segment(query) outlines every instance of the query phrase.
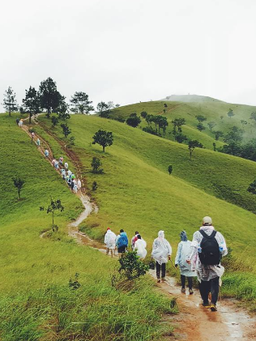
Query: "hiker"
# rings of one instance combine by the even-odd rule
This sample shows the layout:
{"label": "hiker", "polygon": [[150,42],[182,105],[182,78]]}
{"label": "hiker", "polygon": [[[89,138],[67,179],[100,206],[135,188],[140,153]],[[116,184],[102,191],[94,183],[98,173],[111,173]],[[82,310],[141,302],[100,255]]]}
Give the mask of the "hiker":
{"label": "hiker", "polygon": [[187,239],[186,231],[182,231],[180,234],[181,241],[178,245],[178,247],[175,260],[175,268],[179,267],[180,271],[181,279],[181,293],[186,293],[185,284],[186,278],[187,278],[189,290],[189,294],[193,294],[192,281],[193,277],[196,276],[196,272],[191,270],[191,265],[187,263],[187,260],[190,255],[192,250],[191,247],[191,243],[192,242]]}
{"label": "hiker", "polygon": [[115,245],[116,239],[116,234],[113,232],[112,232],[110,228],[107,228],[107,231],[104,238],[104,242],[106,245],[106,255],[108,255],[110,250],[111,257],[113,257],[115,249],[116,243]]}
{"label": "hiker", "polygon": [[23,123],[23,119],[20,119],[18,125],[20,127],[22,127]]}
{"label": "hiker", "polygon": [[77,185],[79,191],[81,188],[81,180],[79,179],[77,181]]}
{"label": "hiker", "polygon": [[78,189],[77,184],[75,183],[73,188],[73,192],[76,193],[77,193]]}
{"label": "hiker", "polygon": [[[199,230],[194,233],[192,243],[192,252],[187,262],[192,264],[192,268],[196,269],[201,297],[203,301],[202,306],[211,308],[211,311],[217,311],[216,303],[217,304],[219,291],[220,279],[224,272],[224,267],[220,263],[222,256],[226,256],[228,252],[225,240],[222,234],[214,229],[211,217],[205,215],[202,225]],[[211,293],[211,305],[208,300],[209,293]]]}
{"label": "hiker", "polygon": [[121,256],[122,253],[125,253],[126,249],[128,246],[128,240],[127,235],[122,228],[120,231],[120,233],[117,237],[116,241],[116,245],[118,249],[119,256]]}
{"label": "hiker", "polygon": [[138,231],[135,231],[135,235],[133,236],[131,240],[131,244],[132,250],[134,250],[135,242],[136,242],[138,238],[136,237],[140,234],[139,233]]}
{"label": "hiker", "polygon": [[160,283],[160,274],[161,272],[162,282],[166,281],[165,280],[166,268],[166,264],[170,258],[172,253],[172,249],[170,244],[169,243],[165,238],[164,233],[162,230],[158,232],[158,238],[155,239],[153,243],[152,250],[152,255],[151,253],[152,258],[156,261],[156,272],[157,282]]}
{"label": "hiker", "polygon": [[35,133],[33,132],[31,132],[31,143],[33,143],[35,137]]}
{"label": "hiker", "polygon": [[40,139],[38,138],[37,137],[36,144],[39,148],[40,146]]}
{"label": "hiker", "polygon": [[18,117],[16,120],[16,124],[19,125],[19,123],[20,119]]}
{"label": "hiker", "polygon": [[68,170],[68,163],[66,161],[64,164],[65,169]]}
{"label": "hiker", "polygon": [[62,166],[63,164],[63,159],[64,161],[63,157],[61,157],[59,158],[59,162]]}
{"label": "hiker", "polygon": [[45,157],[49,158],[47,157],[49,157],[49,152],[46,148],[44,153]]}
{"label": "hiker", "polygon": [[146,257],[147,253],[146,247],[147,245],[145,240],[143,239],[142,238],[140,234],[138,234],[137,237],[137,239],[134,245],[134,251],[137,250],[137,254],[140,258],[140,260],[142,260]]}
{"label": "hiker", "polygon": [[61,171],[62,178],[65,180],[66,176],[66,172],[64,168],[62,168]]}

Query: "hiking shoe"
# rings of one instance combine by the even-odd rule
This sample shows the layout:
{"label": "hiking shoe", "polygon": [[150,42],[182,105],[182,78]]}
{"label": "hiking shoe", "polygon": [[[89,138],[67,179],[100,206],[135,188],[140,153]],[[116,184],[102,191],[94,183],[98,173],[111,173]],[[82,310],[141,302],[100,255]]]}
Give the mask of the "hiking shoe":
{"label": "hiking shoe", "polygon": [[211,311],[216,312],[214,311],[218,311],[217,310],[216,304],[214,304],[212,303],[210,307]]}
{"label": "hiking shoe", "polygon": [[163,276],[162,281],[162,282],[166,282],[166,280]]}
{"label": "hiking shoe", "polygon": [[189,289],[189,294],[192,295],[193,294],[193,290],[191,289]]}
{"label": "hiking shoe", "polygon": [[157,283],[160,283],[160,279],[157,279]]}
{"label": "hiking shoe", "polygon": [[208,303],[210,302],[204,302],[203,301],[202,306],[206,308],[210,308],[212,306]]}
{"label": "hiking shoe", "polygon": [[181,293],[185,294],[186,292],[185,288],[181,288]]}

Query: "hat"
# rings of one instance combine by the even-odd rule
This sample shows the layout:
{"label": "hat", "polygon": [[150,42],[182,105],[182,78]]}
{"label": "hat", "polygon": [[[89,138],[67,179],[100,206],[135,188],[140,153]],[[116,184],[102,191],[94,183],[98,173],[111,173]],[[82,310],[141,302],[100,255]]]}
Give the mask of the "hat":
{"label": "hat", "polygon": [[211,225],[212,223],[212,218],[208,216],[205,216],[203,219],[203,224],[207,225]]}
{"label": "hat", "polygon": [[110,230],[109,226],[107,229],[108,230]]}

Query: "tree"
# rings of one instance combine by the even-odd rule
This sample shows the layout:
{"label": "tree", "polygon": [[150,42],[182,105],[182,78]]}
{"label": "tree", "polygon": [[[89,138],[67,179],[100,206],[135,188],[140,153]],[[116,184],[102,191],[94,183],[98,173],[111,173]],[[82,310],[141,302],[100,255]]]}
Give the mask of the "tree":
{"label": "tree", "polygon": [[100,174],[103,173],[103,169],[100,169],[100,166],[102,166],[102,164],[99,158],[95,157],[94,156],[91,163],[92,169],[92,173],[96,173]]}
{"label": "tree", "polygon": [[39,93],[40,97],[41,107],[47,110],[47,116],[49,119],[51,112],[56,112],[58,107],[59,107],[61,102],[63,98],[59,92],[58,93],[56,82],[54,82],[52,78],[49,77],[44,81],[41,82],[39,88]]}
{"label": "tree", "polygon": [[222,138],[224,134],[222,133],[224,132],[219,131],[213,131],[213,132],[215,136],[215,140],[218,141],[221,136]]}
{"label": "tree", "polygon": [[56,110],[57,115],[58,113],[58,118],[61,120],[65,120],[70,119],[70,115],[68,111],[69,111],[69,105],[66,103],[65,98],[64,96],[61,96],[59,105]]}
{"label": "tree", "polygon": [[105,152],[105,148],[108,146],[111,146],[113,143],[113,137],[112,132],[102,131],[104,130],[98,130],[93,137],[93,140],[95,140],[91,143],[96,144],[98,144],[102,146],[103,148],[103,152]]}
{"label": "tree", "polygon": [[203,130],[205,130],[205,127],[200,121],[197,125],[197,129],[201,132]]}
{"label": "tree", "polygon": [[38,92],[37,92],[35,88],[30,86],[28,90],[25,90],[25,98],[22,100],[24,108],[26,112],[29,112],[29,124],[31,124],[31,122],[32,116],[40,112],[40,97]]}
{"label": "tree", "polygon": [[96,181],[94,181],[92,185],[92,190],[95,191],[97,190],[98,186]]}
{"label": "tree", "polygon": [[229,117],[230,118],[234,116],[236,114],[234,114],[232,109],[229,109],[228,113],[227,114]]}
{"label": "tree", "polygon": [[[52,215],[52,228],[53,232],[56,231],[58,231],[58,227],[59,226],[55,225],[55,211],[60,211],[61,213],[64,209],[63,204],[62,206],[61,201],[60,199],[56,200],[53,200],[52,197],[49,205],[46,210],[47,215],[49,213],[53,214]],[[44,209],[44,207],[40,207],[40,211],[43,211]]]}
{"label": "tree", "polygon": [[134,114],[131,114],[129,118],[127,118],[126,123],[130,126],[134,127],[134,128],[138,126],[139,125],[141,121],[140,117],[138,117],[136,113],[132,113]]}
{"label": "tree", "polygon": [[9,86],[7,90],[5,91],[4,96],[3,102],[2,104],[6,110],[9,114],[10,117],[12,115],[10,114],[14,111],[18,110],[18,106],[16,98],[16,94],[10,86]]}
{"label": "tree", "polygon": [[243,131],[237,127],[235,126],[229,129],[231,130],[225,135],[224,142],[225,142],[229,144],[232,143],[236,143],[236,144],[241,142],[242,141],[242,137]]}
{"label": "tree", "polygon": [[251,113],[251,115],[250,119],[254,120],[256,123],[256,112],[255,111]]}
{"label": "tree", "polygon": [[183,133],[179,133],[175,135],[174,136],[175,140],[179,143],[183,143],[184,141],[188,140],[187,136],[182,134]]}
{"label": "tree", "polygon": [[164,102],[164,107],[167,108],[167,104],[165,103]]}
{"label": "tree", "polygon": [[213,142],[213,150],[216,151],[216,144],[217,143]]}
{"label": "tree", "polygon": [[25,181],[20,178],[21,177],[15,176],[17,177],[13,178],[13,182],[15,187],[17,188],[18,196],[18,200],[20,200],[20,197],[21,189],[24,187]]}
{"label": "tree", "polygon": [[173,169],[172,165],[169,165],[168,168],[168,172],[170,176],[171,174],[173,170]]}
{"label": "tree", "polygon": [[146,265],[141,261],[140,261],[136,251],[131,251],[133,252],[127,252],[126,254],[122,254],[122,256],[119,260],[120,266],[119,270],[118,268],[119,273],[123,274],[128,280],[133,280],[140,277],[141,276],[145,275],[146,273],[149,269],[150,268]]}
{"label": "tree", "polygon": [[207,124],[210,130],[211,132],[212,130],[216,125],[216,123],[211,121],[212,122],[210,122]]}
{"label": "tree", "polygon": [[240,121],[242,125],[243,126],[247,125],[247,121],[243,120]]}
{"label": "tree", "polygon": [[202,115],[197,115],[195,116],[199,123],[204,121],[208,119],[204,116]]}
{"label": "tree", "polygon": [[71,111],[75,113],[86,114],[88,114],[91,113],[89,112],[94,110],[94,107],[91,105],[92,101],[89,101],[89,96],[84,92],[75,92],[74,96],[71,98],[70,102],[72,103],[71,106]]}
{"label": "tree", "polygon": [[181,127],[186,124],[186,122],[184,118],[177,118],[172,121],[173,125],[173,132],[174,136],[177,132],[176,128],[177,129],[178,127],[178,132],[181,133],[182,131]]}
{"label": "tree", "polygon": [[110,108],[109,104],[108,104],[104,102],[99,102],[97,105],[97,112],[98,112],[100,117],[108,118],[110,113]]}
{"label": "tree", "polygon": [[65,124],[61,124],[62,130],[63,128],[63,133],[65,137],[66,139],[68,135],[71,134],[71,130],[70,129],[67,125],[66,122]]}
{"label": "tree", "polygon": [[253,183],[250,184],[247,190],[249,192],[253,194],[256,194],[256,180],[254,180]]}
{"label": "tree", "polygon": [[189,151],[190,155],[190,159],[191,161],[192,154],[194,150],[196,147],[203,148],[203,146],[199,141],[195,140],[190,140],[188,146]]}
{"label": "tree", "polygon": [[144,120],[147,116],[148,115],[146,111],[142,111],[140,114],[142,118],[143,116]]}
{"label": "tree", "polygon": [[59,122],[58,117],[54,116],[51,117],[52,125],[54,128],[58,123]]}

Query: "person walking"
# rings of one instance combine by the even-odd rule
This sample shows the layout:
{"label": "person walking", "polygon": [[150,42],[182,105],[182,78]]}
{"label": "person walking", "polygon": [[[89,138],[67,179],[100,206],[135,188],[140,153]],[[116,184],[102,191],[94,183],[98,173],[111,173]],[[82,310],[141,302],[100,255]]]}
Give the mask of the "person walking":
{"label": "person walking", "polygon": [[104,242],[106,245],[106,255],[108,255],[110,251],[112,259],[115,251],[116,241],[116,234],[113,232],[112,232],[110,228],[107,228],[107,231],[104,238]]}
{"label": "person walking", "polygon": [[138,237],[136,237],[140,234],[139,233],[138,231],[135,231],[135,235],[133,236],[131,240],[131,244],[132,250],[134,250],[135,242],[137,241]]}
{"label": "person walking", "polygon": [[49,152],[46,148],[44,154],[47,159],[49,156]]}
{"label": "person walking", "polygon": [[36,143],[37,146],[40,147],[40,143],[41,143],[39,138],[37,138]]}
{"label": "person walking", "polygon": [[[209,307],[213,311],[217,311],[216,303],[217,304],[219,291],[220,279],[224,272],[224,268],[220,262],[222,257],[228,254],[228,252],[225,240],[222,234],[214,229],[212,222],[212,218],[206,215],[203,219],[202,225],[199,230],[194,233],[192,243],[192,252],[187,262],[192,264],[192,269],[196,270],[199,283],[199,288],[204,307]],[[211,293],[211,302],[209,305],[209,293]]]}
{"label": "person walking", "polygon": [[137,250],[137,254],[140,258],[140,260],[146,259],[145,258],[147,254],[147,252],[146,248],[147,244],[145,240],[143,239],[142,238],[140,234],[137,235],[137,240],[135,242],[133,250]]}
{"label": "person walking", "polygon": [[127,234],[123,231],[125,230],[121,229],[119,234],[116,239],[116,245],[118,249],[118,253],[120,257],[121,255],[121,254],[126,252],[126,248],[128,247],[128,241]]}
{"label": "person walking", "polygon": [[181,281],[182,288],[181,286],[181,292],[185,294],[186,292],[185,286],[186,278],[187,278],[189,290],[189,294],[193,294],[192,282],[194,276],[195,277],[196,276],[196,272],[191,270],[191,265],[187,263],[187,260],[190,255],[192,250],[191,247],[191,243],[192,242],[187,239],[186,231],[182,231],[180,234],[181,241],[178,245],[178,247],[175,260],[175,268],[179,267],[180,271]]}
{"label": "person walking", "polygon": [[172,253],[172,249],[170,244],[165,238],[164,231],[160,230],[158,233],[158,238],[155,239],[153,243],[152,249],[152,253],[151,255],[156,262],[156,272],[157,282],[160,283],[160,274],[161,272],[162,282],[166,281],[165,280],[166,268],[166,264],[170,258]]}

